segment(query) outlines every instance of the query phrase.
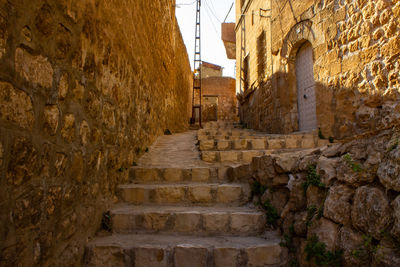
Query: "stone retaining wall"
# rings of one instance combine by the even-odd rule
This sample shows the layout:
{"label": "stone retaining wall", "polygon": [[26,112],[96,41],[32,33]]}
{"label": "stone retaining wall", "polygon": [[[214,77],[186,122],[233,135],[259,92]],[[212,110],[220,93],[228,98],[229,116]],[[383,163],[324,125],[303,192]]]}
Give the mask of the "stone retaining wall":
{"label": "stone retaining wall", "polygon": [[136,0],[120,1],[69,0],[57,1],[42,1],[17,0],[0,2],[0,266],[33,266],[80,265],[86,243],[100,227],[101,215],[115,198],[114,194],[115,186],[128,180],[128,169],[155,139],[167,129],[173,132],[186,130],[190,114],[190,95],[192,76],[186,50],[175,17],[174,1],[140,1]]}

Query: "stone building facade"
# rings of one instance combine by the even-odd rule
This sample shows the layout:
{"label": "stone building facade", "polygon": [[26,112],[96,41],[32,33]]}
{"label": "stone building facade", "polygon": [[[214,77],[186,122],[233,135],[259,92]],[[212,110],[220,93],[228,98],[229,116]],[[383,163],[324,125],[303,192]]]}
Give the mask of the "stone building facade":
{"label": "stone building facade", "polygon": [[273,133],[288,133],[301,130],[308,131],[319,128],[324,136],[330,136],[339,139],[367,131],[371,129],[388,126],[399,119],[400,81],[399,73],[400,37],[399,30],[400,2],[396,0],[291,0],[287,1],[239,0],[236,3],[236,28],[237,90],[241,92],[240,98],[241,120],[251,127]]}
{"label": "stone building facade", "polygon": [[209,121],[238,121],[237,110],[237,102],[235,84],[235,79],[228,77],[222,77],[222,67],[210,63],[205,62],[201,65],[202,75],[202,121],[206,122]]}
{"label": "stone building facade", "polygon": [[191,109],[192,74],[187,54],[175,16],[175,1],[155,0],[100,1],[88,0],[36,1],[24,0],[6,1],[0,0],[0,266],[80,266],[85,245],[100,227],[102,215],[116,198],[115,193],[117,185],[128,181],[128,169],[153,141],[167,129],[173,132],[184,131],[188,126]]}

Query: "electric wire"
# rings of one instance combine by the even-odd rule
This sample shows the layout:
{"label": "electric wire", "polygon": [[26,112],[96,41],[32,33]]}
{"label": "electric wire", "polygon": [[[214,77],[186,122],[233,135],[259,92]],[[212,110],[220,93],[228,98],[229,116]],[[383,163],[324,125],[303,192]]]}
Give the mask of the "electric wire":
{"label": "electric wire", "polygon": [[206,5],[209,9],[211,13],[219,23],[222,23],[216,15],[215,13],[208,3],[208,2],[209,1],[205,0],[205,3]]}

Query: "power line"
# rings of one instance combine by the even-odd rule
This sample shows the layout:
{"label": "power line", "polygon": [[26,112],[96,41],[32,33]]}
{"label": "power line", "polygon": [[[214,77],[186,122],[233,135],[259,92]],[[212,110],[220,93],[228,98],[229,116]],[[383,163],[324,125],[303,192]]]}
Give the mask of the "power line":
{"label": "power line", "polygon": [[219,36],[219,34],[213,21],[207,8],[205,8],[206,13],[209,18],[212,25],[217,36]]}
{"label": "power line", "polygon": [[212,9],[209,5],[207,1],[205,0],[205,3],[206,5],[209,9],[211,13],[216,19],[220,24],[221,22]]}
{"label": "power line", "polygon": [[192,1],[194,2],[188,3],[176,3],[177,8],[178,7],[184,5],[194,5],[192,4],[196,3],[197,0]]}
{"label": "power line", "polygon": [[232,2],[232,4],[225,18],[223,23],[225,23],[225,22],[228,17],[228,16],[230,13],[234,4],[234,2]]}

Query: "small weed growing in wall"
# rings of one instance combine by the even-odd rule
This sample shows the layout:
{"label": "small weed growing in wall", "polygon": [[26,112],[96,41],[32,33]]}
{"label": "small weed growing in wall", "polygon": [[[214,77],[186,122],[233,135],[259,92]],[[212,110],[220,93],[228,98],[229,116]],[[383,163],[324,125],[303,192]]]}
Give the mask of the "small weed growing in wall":
{"label": "small weed growing in wall", "polygon": [[146,154],[149,150],[149,148],[147,146],[145,149]]}
{"label": "small weed growing in wall", "polygon": [[125,169],[124,167],[120,167],[118,170],[118,172],[122,172],[126,170]]}
{"label": "small weed growing in wall", "polygon": [[134,162],[133,161],[132,166],[137,166],[137,164],[138,163]]}
{"label": "small weed growing in wall", "polygon": [[363,245],[359,248],[352,251],[351,255],[355,258],[359,259],[363,261],[370,261],[371,259],[376,253],[379,248],[378,241],[372,238],[372,237],[368,235],[364,235],[362,236],[363,240]]}
{"label": "small weed growing in wall", "polygon": [[252,184],[251,188],[252,190],[252,195],[255,196],[259,196],[263,195],[267,188],[259,182],[258,181],[254,181]]}
{"label": "small weed growing in wall", "polygon": [[343,265],[341,263],[342,259],[343,251],[341,250],[337,250],[333,252],[329,251],[326,250],[326,245],[322,242],[320,242],[318,238],[315,234],[307,240],[307,243],[305,249],[306,256],[306,260],[310,262],[310,261],[314,260],[314,263],[318,266],[333,266],[338,267]]}
{"label": "small weed growing in wall", "polygon": [[141,148],[139,147],[135,149],[136,154],[139,154],[141,152]]}
{"label": "small weed growing in wall", "polygon": [[359,172],[363,171],[362,167],[352,159],[352,156],[348,153],[343,156],[344,161],[348,164],[348,166],[355,172]]}
{"label": "small weed growing in wall", "polygon": [[389,152],[390,152],[396,149],[399,145],[399,140],[397,139],[389,146],[388,151]]}
{"label": "small weed growing in wall", "polygon": [[328,139],[330,143],[334,143],[334,138],[331,136],[330,135]]}
{"label": "small weed growing in wall", "polygon": [[318,137],[321,139],[325,139],[325,138],[320,128],[318,130]]}
{"label": "small weed growing in wall", "polygon": [[307,209],[307,216],[306,223],[307,227],[311,225],[312,223],[312,219],[315,217],[318,221],[323,215],[323,206],[317,209],[318,208],[314,205],[310,205]]}
{"label": "small weed growing in wall", "polygon": [[112,224],[110,211],[106,211],[108,212],[104,212],[102,216],[101,227],[104,230],[108,232],[111,232],[112,230]]}
{"label": "small weed growing in wall", "polygon": [[164,135],[172,135],[171,131],[168,129],[167,128],[164,132]]}
{"label": "small weed growing in wall", "polygon": [[264,203],[263,208],[266,210],[267,222],[270,225],[275,225],[277,220],[280,218],[276,209],[276,208],[272,206],[271,202],[268,200],[267,199]]}
{"label": "small weed growing in wall", "polygon": [[315,163],[311,165],[309,165],[307,169],[308,169],[308,173],[306,179],[306,180],[302,185],[303,188],[305,193],[310,185],[313,185],[321,188],[325,188],[325,183],[324,185],[321,181],[321,178],[319,174],[317,174],[316,167]]}
{"label": "small weed growing in wall", "polygon": [[289,232],[288,233],[284,233],[283,238],[284,239],[280,242],[280,246],[282,247],[286,247],[287,248],[289,252],[294,253],[296,252],[296,249],[293,242],[294,230],[294,226],[293,224],[288,228]]}

